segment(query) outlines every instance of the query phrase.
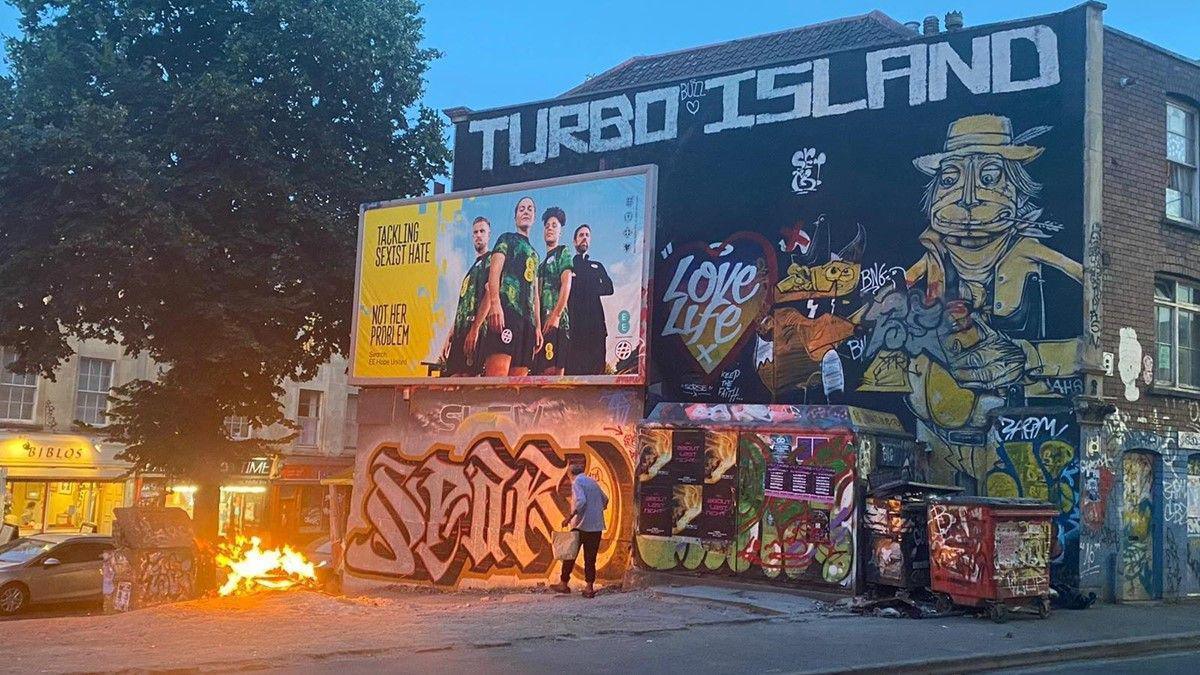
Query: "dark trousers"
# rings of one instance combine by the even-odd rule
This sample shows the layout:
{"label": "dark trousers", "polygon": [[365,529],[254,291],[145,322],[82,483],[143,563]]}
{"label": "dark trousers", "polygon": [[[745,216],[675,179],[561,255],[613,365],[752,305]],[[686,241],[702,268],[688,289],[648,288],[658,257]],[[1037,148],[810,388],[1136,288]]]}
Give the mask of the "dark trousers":
{"label": "dark trousers", "polygon": [[[602,532],[589,532],[579,531],[584,561],[585,580],[589,584],[594,584],[596,573],[596,562]],[[560,579],[563,584],[568,582],[575,566],[575,560],[568,560],[563,562]]]}

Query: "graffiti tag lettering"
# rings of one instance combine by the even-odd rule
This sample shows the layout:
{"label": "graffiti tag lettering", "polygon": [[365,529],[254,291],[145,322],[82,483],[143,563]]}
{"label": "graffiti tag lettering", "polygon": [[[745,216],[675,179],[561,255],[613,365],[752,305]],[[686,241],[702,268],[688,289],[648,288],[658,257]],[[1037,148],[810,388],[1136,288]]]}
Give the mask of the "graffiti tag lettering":
{"label": "graffiti tag lettering", "polygon": [[742,233],[726,241],[707,246],[680,247],[674,257],[665,263],[662,276],[670,279],[661,300],[666,307],[661,336],[679,336],[684,346],[705,373],[713,373],[750,333],[749,329],[769,306],[769,299],[774,273],[774,257],[771,245],[759,235]]}
{"label": "graffiti tag lettering", "polygon": [[1000,416],[997,427],[1002,440],[1009,441],[1016,439],[1023,440],[1032,440],[1040,436],[1057,437],[1064,433],[1070,425],[1063,419],[1048,416],[1010,417]]}
{"label": "graffiti tag lettering", "polygon": [[[546,577],[554,562],[550,544],[551,536],[570,509],[569,457],[587,460],[587,471],[597,479],[611,499],[608,518],[622,519],[621,493],[616,487],[623,477],[616,474],[620,452],[613,444],[599,443],[618,455],[617,463],[588,452],[565,453],[544,439],[522,440],[514,453],[501,437],[485,436],[475,441],[460,455],[441,445],[422,458],[406,456],[400,448],[385,446],[374,453],[366,467],[367,491],[362,504],[364,526],[353,530],[347,538],[346,568],[358,575],[456,585],[462,578],[507,575],[521,579]],[[600,569],[614,560],[615,539],[601,548]]]}

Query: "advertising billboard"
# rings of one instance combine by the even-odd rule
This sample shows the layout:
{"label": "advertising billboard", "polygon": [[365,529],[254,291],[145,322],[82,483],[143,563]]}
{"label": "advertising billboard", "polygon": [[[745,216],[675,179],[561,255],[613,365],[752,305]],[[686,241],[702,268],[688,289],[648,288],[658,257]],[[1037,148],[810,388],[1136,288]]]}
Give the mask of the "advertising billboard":
{"label": "advertising billboard", "polygon": [[519,383],[640,384],[645,378],[645,292],[648,282],[648,253],[654,228],[655,167],[633,167],[564,178],[365,205],[361,209],[351,373],[354,384],[510,384]]}

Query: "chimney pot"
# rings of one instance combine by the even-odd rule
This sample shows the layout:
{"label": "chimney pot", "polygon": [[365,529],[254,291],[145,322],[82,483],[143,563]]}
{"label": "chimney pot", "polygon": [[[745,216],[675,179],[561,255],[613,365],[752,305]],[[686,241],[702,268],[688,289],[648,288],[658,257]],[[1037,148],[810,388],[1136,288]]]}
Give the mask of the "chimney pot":
{"label": "chimney pot", "polygon": [[956,10],[946,13],[945,18],[945,27],[947,31],[953,31],[962,29],[964,25],[963,12]]}
{"label": "chimney pot", "polygon": [[904,26],[908,29],[913,33],[919,35],[921,30],[921,23],[918,21],[909,21],[904,23]]}
{"label": "chimney pot", "polygon": [[924,18],[923,29],[924,35],[935,35],[940,32],[938,16],[930,15]]}

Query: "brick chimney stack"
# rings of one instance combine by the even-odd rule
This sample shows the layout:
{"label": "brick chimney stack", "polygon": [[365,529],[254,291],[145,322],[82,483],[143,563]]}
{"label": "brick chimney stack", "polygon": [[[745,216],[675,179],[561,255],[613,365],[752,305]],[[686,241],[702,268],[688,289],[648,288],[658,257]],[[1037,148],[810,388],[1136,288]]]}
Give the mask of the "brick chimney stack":
{"label": "brick chimney stack", "polygon": [[940,30],[939,25],[939,20],[935,15],[930,15],[924,18],[923,27],[923,32],[926,36],[939,34]]}

